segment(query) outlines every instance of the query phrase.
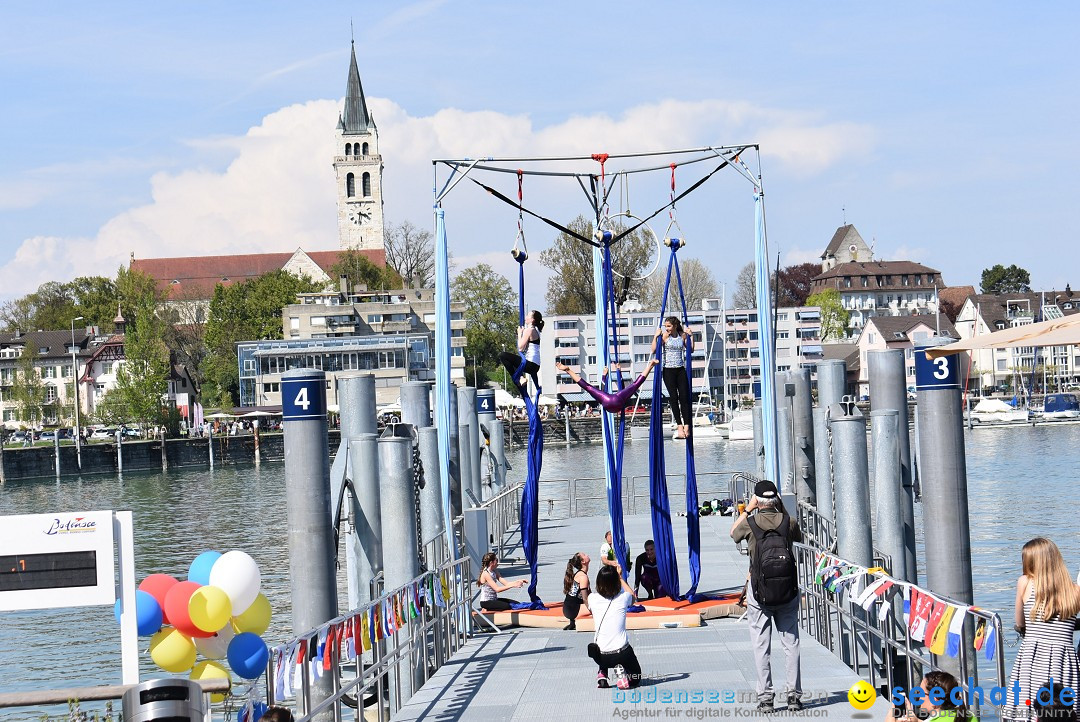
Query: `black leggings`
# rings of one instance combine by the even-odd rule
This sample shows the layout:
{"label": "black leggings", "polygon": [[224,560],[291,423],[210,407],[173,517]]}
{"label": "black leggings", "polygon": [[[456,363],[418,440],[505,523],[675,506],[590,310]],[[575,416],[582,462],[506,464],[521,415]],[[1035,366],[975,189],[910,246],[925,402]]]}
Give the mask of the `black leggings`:
{"label": "black leggings", "polygon": [[581,598],[577,596],[573,597],[566,595],[562,606],[563,616],[572,622],[574,622],[578,616],[582,602]]}
{"label": "black leggings", "polygon": [[606,675],[608,671],[618,665],[622,665],[628,675],[631,688],[639,685],[641,681],[641,666],[631,645],[627,644],[620,649],[612,652],[602,652],[596,657],[591,657],[598,666],[601,673]]}
{"label": "black leggings", "polygon": [[510,611],[514,602],[511,600],[503,598],[496,598],[495,600],[483,601],[480,604],[481,609],[488,611]]}
{"label": "black leggings", "polygon": [[673,368],[664,368],[662,374],[664,383],[668,393],[671,408],[676,425],[690,424],[692,420],[690,387],[685,367],[675,367]]}
{"label": "black leggings", "polygon": [[[521,363],[522,359],[520,355],[507,352],[501,352],[498,357],[499,361],[507,370],[513,383],[517,384],[518,380],[514,375]],[[535,386],[539,388],[538,373],[540,368],[538,364],[527,360],[524,365],[523,372],[530,376]]]}

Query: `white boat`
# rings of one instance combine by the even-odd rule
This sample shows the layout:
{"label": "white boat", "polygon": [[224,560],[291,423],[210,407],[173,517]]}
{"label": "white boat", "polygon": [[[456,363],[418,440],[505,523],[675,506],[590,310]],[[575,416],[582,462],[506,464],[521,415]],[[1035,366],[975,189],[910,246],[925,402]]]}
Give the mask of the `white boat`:
{"label": "white boat", "polygon": [[728,441],[752,441],[754,437],[753,432],[753,415],[752,411],[739,411],[734,414],[732,419],[728,424],[729,432]]}
{"label": "white boat", "polygon": [[1027,423],[1029,416],[1028,409],[1017,409],[998,399],[981,399],[970,413],[971,424],[1006,424]]}

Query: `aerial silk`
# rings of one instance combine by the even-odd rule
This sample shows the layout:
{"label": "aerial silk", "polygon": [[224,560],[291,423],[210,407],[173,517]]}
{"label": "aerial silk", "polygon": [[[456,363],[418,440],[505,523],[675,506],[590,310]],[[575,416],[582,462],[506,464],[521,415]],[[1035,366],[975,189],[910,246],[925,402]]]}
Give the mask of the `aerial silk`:
{"label": "aerial silk", "polygon": [[[622,466],[625,437],[625,411],[620,411],[617,432],[612,412],[604,410],[602,424],[605,454],[605,475],[608,504],[609,523],[612,534],[612,545],[625,578],[628,574],[627,548],[623,518],[622,491]],[[617,336],[614,285],[610,247],[613,240],[612,231],[602,231],[597,234],[601,240],[601,248],[594,248],[594,285],[596,301],[598,364],[603,368],[610,364],[612,347],[609,329],[615,328]],[[604,384],[605,391],[617,393],[621,384],[621,374],[609,375]],[[619,361],[618,345],[616,337],[614,360]]]}
{"label": "aerial silk", "polygon": [[[664,431],[662,395],[662,373],[657,372],[653,381],[653,399],[650,411],[650,434],[649,453],[651,516],[658,571],[663,586],[674,599],[682,598],[678,591],[680,587],[677,558],[674,542],[667,485],[664,446],[666,435]],[[693,432],[686,439],[686,512],[691,586],[684,597],[694,600],[700,578],[700,530],[699,507],[693,445]],[[660,310],[662,315],[666,308],[673,270],[677,284],[684,324],[689,320],[676,253],[682,244],[680,239],[670,239],[671,252]],[[685,367],[688,378],[692,379],[692,353],[690,344],[685,344]],[[657,342],[656,352],[659,359],[663,359],[663,346]]]}
{"label": "aerial silk", "polygon": [[754,187],[755,207],[755,276],[759,326],[759,349],[762,369],[760,382],[762,414],[762,429],[765,463],[765,478],[774,481],[780,491],[784,491],[778,472],[777,407],[775,387],[775,370],[773,334],[773,314],[771,310],[770,285],[767,241],[765,227],[763,193],[761,187]]}
{"label": "aerial silk", "polygon": [[[512,377],[525,404],[529,426],[527,449],[527,469],[525,485],[523,489],[520,510],[520,520],[523,550],[530,569],[530,579],[528,591],[531,600],[530,609],[544,609],[543,604],[536,593],[538,556],[538,486],[542,465],[543,443],[543,428],[538,409],[540,390],[537,386],[535,399],[529,395],[527,385],[519,383],[526,363],[525,356],[521,353],[521,362]],[[524,292],[524,263],[527,258],[527,252],[516,252],[515,257],[519,264],[519,326],[525,326]]]}
{"label": "aerial silk", "polygon": [[443,208],[437,208],[435,241],[436,249],[436,289],[435,358],[436,362],[435,409],[441,485],[441,498],[448,545],[449,559],[457,559],[458,551],[451,500],[450,481],[450,396],[454,388],[450,375],[451,337],[447,241]]}

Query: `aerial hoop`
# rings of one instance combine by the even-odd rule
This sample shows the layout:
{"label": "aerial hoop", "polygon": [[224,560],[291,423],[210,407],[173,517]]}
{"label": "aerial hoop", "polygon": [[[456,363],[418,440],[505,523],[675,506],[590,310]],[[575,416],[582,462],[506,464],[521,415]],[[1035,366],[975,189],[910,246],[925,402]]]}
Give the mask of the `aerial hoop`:
{"label": "aerial hoop", "polygon": [[624,217],[633,220],[647,236],[651,237],[653,243],[656,247],[655,257],[647,272],[639,276],[627,276],[612,269],[612,273],[620,278],[635,281],[642,281],[647,279],[658,269],[661,253],[661,243],[659,238],[646,221],[628,211],[624,211],[602,218],[593,236],[600,244],[611,244],[616,232],[610,229],[610,221],[614,218]]}

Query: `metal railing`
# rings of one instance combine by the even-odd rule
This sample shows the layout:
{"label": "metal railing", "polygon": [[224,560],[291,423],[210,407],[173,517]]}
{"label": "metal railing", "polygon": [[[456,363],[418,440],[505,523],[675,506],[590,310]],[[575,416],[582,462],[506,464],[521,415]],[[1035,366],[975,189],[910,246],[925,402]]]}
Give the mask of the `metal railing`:
{"label": "metal railing", "polygon": [[[296,697],[297,722],[352,719],[358,722],[370,718],[365,712],[365,706],[375,706],[375,718],[382,722],[389,719],[407,700],[404,695],[412,688],[408,676],[417,668],[424,683],[467,642],[471,610],[471,571],[469,558],[460,558],[423,573],[402,587],[384,593],[355,609],[272,650],[266,677],[266,697],[269,704],[281,703],[286,697]],[[428,599],[418,606],[418,615],[371,645],[370,652],[357,646],[355,659],[347,659],[348,644],[342,642],[323,657],[322,676],[330,675],[332,692],[325,699],[317,700],[312,662],[320,639],[330,639],[330,634],[359,623],[362,618],[416,588],[441,590],[444,584],[449,594],[444,607]],[[296,675],[291,695],[282,695],[278,682],[281,674]],[[306,649],[305,660],[289,659],[289,649]]]}
{"label": "metal railing", "polygon": [[[835,523],[821,515],[814,506],[804,501],[799,501],[797,513],[799,526],[805,543],[820,550],[833,554],[837,552],[837,536]],[[873,566],[883,568],[887,574],[891,574],[893,568],[891,555],[884,553],[875,547],[872,547]]]}
{"label": "metal railing", "polygon": [[[816,561],[823,549],[797,542],[794,547],[798,569],[799,588],[803,598],[799,612],[801,629],[839,657],[846,665],[877,689],[890,689],[899,686],[906,690],[918,685],[927,670],[946,670],[958,677],[971,702],[970,685],[981,685],[980,654],[974,651],[971,642],[973,635],[970,622],[966,624],[956,659],[933,654],[923,643],[913,640],[907,627],[899,616],[897,599],[882,603],[892,604],[894,612],[883,620],[855,605],[849,594],[830,591],[816,580]],[[999,614],[972,607],[940,595],[933,595],[938,599],[967,610],[981,623],[992,627],[994,634],[993,662],[983,660],[982,668],[992,665],[991,677],[1000,688],[1007,685],[1004,656],[1004,640],[1001,619]],[[982,699],[974,699],[972,705],[974,713],[982,717]],[[825,552],[841,563],[848,563],[829,552]]]}
{"label": "metal railing", "polygon": [[514,544],[510,543],[507,538],[511,531],[519,527],[521,496],[524,486],[524,482],[519,482],[504,489],[480,506],[488,510],[488,526],[489,540],[500,559],[505,559],[508,548],[513,548]]}
{"label": "metal railing", "polygon": [[[81,702],[120,700],[128,690],[138,685],[107,685],[56,689],[48,690],[0,693],[0,708],[33,707],[67,704],[73,701]],[[207,696],[213,693],[228,693],[231,687],[231,680],[221,679],[196,680]],[[207,709],[210,709],[209,700],[205,700]],[[42,716],[35,715],[34,719],[42,719]],[[69,714],[63,714],[62,718],[67,718]],[[46,714],[45,719],[52,719]],[[61,719],[60,714],[55,719]]]}
{"label": "metal railing", "polygon": [[[603,477],[585,477],[570,479],[541,479],[541,506],[549,519],[569,518],[606,513],[607,507],[606,482]],[[757,479],[744,472],[717,471],[697,473],[699,499],[718,497],[735,500],[744,498]],[[628,515],[638,514],[641,501],[640,514],[648,511],[650,501],[649,476],[645,475],[623,476],[623,512]],[[669,494],[673,509],[681,509],[685,494],[685,474],[668,474]],[[555,485],[565,485],[565,492],[556,496],[549,491]]]}

